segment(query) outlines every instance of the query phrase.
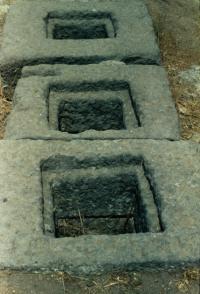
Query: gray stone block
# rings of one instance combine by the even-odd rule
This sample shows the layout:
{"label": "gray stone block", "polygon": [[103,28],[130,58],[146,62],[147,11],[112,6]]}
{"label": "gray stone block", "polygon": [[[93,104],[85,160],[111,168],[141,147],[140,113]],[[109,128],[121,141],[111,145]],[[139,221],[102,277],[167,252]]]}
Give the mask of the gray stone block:
{"label": "gray stone block", "polygon": [[200,187],[200,152],[199,145],[185,142],[178,142],[143,140],[91,141],[52,142],[24,140],[6,141],[0,141],[0,216],[1,220],[0,233],[1,238],[0,247],[0,268],[6,268],[36,270],[65,270],[70,272],[81,273],[97,272],[116,269],[132,269],[161,267],[175,267],[181,265],[198,264],[200,241],[199,235],[200,209],[199,195]]}
{"label": "gray stone block", "polygon": [[90,63],[97,63],[103,60],[114,59],[126,62],[156,64],[160,60],[158,47],[155,38],[152,23],[150,17],[143,1],[138,0],[110,1],[63,1],[58,1],[19,1],[11,7],[5,24],[1,58],[1,66],[14,65],[19,66],[37,63],[77,63],[81,64]]}
{"label": "gray stone block", "polygon": [[6,130],[6,138],[63,139],[61,140],[82,139],[104,139],[127,138],[147,138],[160,139],[164,138],[174,140],[179,139],[179,125],[176,110],[169,89],[167,78],[165,71],[162,67],[147,65],[131,65],[127,66],[122,63],[109,61],[111,62],[104,62],[98,65],[86,65],[82,66],[74,65],[44,65],[25,67],[22,72],[22,77],[19,81],[14,96],[14,107],[8,119]]}

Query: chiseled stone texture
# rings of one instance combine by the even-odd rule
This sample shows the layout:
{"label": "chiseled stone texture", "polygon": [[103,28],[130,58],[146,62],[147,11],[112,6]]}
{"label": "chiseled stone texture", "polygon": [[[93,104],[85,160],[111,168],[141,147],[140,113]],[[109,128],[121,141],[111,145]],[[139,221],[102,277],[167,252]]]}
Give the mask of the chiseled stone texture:
{"label": "chiseled stone texture", "polygon": [[[144,3],[140,0],[108,1],[40,1],[19,1],[10,8],[5,24],[1,58],[1,66],[7,66],[13,64],[17,66],[23,64],[30,64],[36,61],[42,63],[62,62],[71,63],[96,63],[102,60],[113,59],[136,63],[158,64],[160,62],[159,49],[156,42],[152,22]],[[68,39],[53,39],[52,34],[59,37]],[[78,34],[80,39],[76,39]]]}
{"label": "chiseled stone texture", "polygon": [[[121,269],[132,269],[148,267],[167,267],[180,265],[194,264],[199,262],[199,256],[200,240],[199,236],[200,208],[199,196],[200,186],[200,145],[184,142],[176,142],[144,140],[84,141],[59,142],[55,141],[48,142],[44,141],[16,140],[0,141],[0,216],[1,220],[0,233],[0,268],[25,268],[30,270],[43,269],[55,269],[78,273],[86,273],[104,270]],[[146,170],[146,174],[154,190],[159,206],[164,231],[159,233],[142,233],[111,236],[109,235],[83,236],[75,238],[57,238],[43,234],[43,198],[41,180],[41,164],[50,157],[54,158],[57,156],[65,156],[70,158],[72,165],[75,160],[94,159],[94,171],[100,159],[130,156],[143,159]],[[55,171],[58,166],[54,166]]]}
{"label": "chiseled stone texture", "polygon": [[[77,65],[43,65],[24,67],[22,73],[22,77],[18,82],[14,96],[14,107],[7,121],[6,134],[7,139],[33,138],[34,139],[60,139],[64,140],[79,139],[100,139],[131,138],[162,139],[179,140],[179,125],[178,118],[174,103],[169,88],[167,76],[163,67],[152,65],[126,65],[120,62],[108,61],[97,65],[82,65],[81,67]],[[61,102],[66,103],[65,108],[60,114],[66,117],[59,123],[59,106]],[[78,101],[77,105],[74,105],[69,111],[70,103]],[[122,104],[123,118],[120,111],[119,102]],[[81,101],[83,101],[83,108],[81,109]],[[111,102],[117,100],[118,104]],[[121,125],[124,120],[124,126]],[[100,106],[97,101],[101,102]],[[102,112],[104,107],[105,113]],[[110,107],[110,114],[108,110]]]}

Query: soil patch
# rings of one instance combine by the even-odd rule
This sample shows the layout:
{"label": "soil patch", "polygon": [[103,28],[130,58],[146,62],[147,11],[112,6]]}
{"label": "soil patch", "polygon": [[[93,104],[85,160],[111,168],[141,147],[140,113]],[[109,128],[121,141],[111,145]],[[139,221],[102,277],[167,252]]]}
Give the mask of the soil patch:
{"label": "soil patch", "polygon": [[182,138],[185,139],[189,139],[196,133],[200,133],[200,94],[195,88],[192,82],[183,81],[180,77],[180,72],[191,67],[191,66],[200,64],[200,14],[200,2],[197,0],[190,1],[184,0],[168,0],[164,1],[160,0],[146,0],[149,10],[153,20],[155,29],[157,33],[163,63],[168,73],[172,93],[175,100],[180,119]]}
{"label": "soil patch", "polygon": [[114,273],[107,275],[92,276],[83,278],[79,277],[71,276],[62,272],[54,273],[39,273],[41,274],[18,272],[0,272],[0,294],[28,294],[26,293],[40,294],[48,293],[49,294],[69,294],[74,293],[79,294],[134,294],[182,294],[180,293],[194,294],[198,294],[200,273],[198,269],[190,269],[186,271],[152,272],[145,272],[141,273],[137,272],[127,273]]}

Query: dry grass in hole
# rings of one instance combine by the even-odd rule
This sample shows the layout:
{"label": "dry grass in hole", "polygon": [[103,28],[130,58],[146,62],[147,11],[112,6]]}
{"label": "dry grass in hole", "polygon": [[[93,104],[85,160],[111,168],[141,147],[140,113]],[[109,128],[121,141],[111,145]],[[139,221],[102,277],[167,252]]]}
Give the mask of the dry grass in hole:
{"label": "dry grass in hole", "polygon": [[[60,233],[57,235],[60,235],[64,237],[68,236],[69,237],[77,237],[83,235],[87,235],[92,234],[90,235],[99,234],[98,229],[96,230],[90,228],[85,225],[85,219],[84,215],[80,215],[82,214],[78,208],[78,217],[74,219],[62,218],[57,220],[56,225],[56,231]],[[123,222],[123,229],[125,232],[130,221],[134,221],[133,212],[134,211],[133,206],[130,211],[124,219]],[[115,217],[118,218],[120,219],[120,215]],[[110,232],[112,232],[112,229],[110,229]],[[110,218],[109,216],[106,218]],[[98,218],[99,217],[95,218],[98,219]]]}

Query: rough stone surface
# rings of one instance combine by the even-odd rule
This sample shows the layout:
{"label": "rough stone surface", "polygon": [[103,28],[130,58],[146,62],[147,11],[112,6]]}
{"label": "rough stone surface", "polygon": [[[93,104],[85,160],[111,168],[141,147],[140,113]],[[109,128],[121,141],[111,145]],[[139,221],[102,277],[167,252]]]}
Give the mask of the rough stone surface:
{"label": "rough stone surface", "polygon": [[[0,216],[1,220],[0,237],[0,268],[55,269],[84,273],[95,271],[118,269],[128,269],[150,267],[165,267],[198,263],[200,246],[199,229],[200,216],[199,214],[200,168],[199,146],[192,143],[144,140],[89,141],[55,142],[21,140],[15,141],[0,141],[0,203]],[[108,166],[110,161],[117,163],[116,158],[120,158],[125,166],[130,163],[126,158],[143,158],[147,178],[154,192],[164,231],[159,233],[148,233],[128,234],[113,236],[108,235],[82,236],[75,238],[55,238],[51,235],[44,234],[43,227],[43,199],[41,179],[41,165],[44,170],[53,170],[57,172],[60,168],[66,171],[76,169],[76,162],[90,162],[94,170],[101,169],[98,163],[103,162]],[[65,159],[55,166],[56,157],[63,158],[68,158],[69,162],[67,167]]]}
{"label": "rough stone surface", "polygon": [[200,93],[200,66],[198,65],[193,65],[192,67],[186,70],[182,71],[181,71],[179,75],[182,80],[188,82],[192,84],[198,93]]}
{"label": "rough stone surface", "polygon": [[[97,65],[82,65],[81,68],[77,65],[43,65],[24,67],[22,73],[22,77],[19,81],[14,96],[14,107],[9,117],[6,130],[6,138],[12,139],[21,138],[48,139],[61,139],[65,140],[78,139],[104,139],[127,138],[146,138],[161,139],[165,138],[173,140],[179,139],[179,125],[176,110],[169,89],[166,73],[162,67],[151,65],[124,65],[123,63],[107,61]],[[68,106],[75,102],[77,102],[73,109]]]}
{"label": "rough stone surface", "polygon": [[44,1],[27,1],[19,1],[11,7],[7,17],[4,32],[4,37],[2,46],[1,63],[2,66],[11,64],[20,65],[45,62],[46,63],[58,62],[73,63],[96,63],[102,60],[111,59],[122,60],[127,62],[148,63],[152,64],[159,63],[159,50],[155,38],[152,23],[144,3],[138,0],[130,1],[127,0],[123,1],[91,1],[87,2],[83,1]]}

